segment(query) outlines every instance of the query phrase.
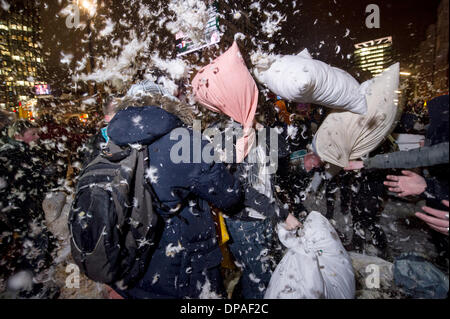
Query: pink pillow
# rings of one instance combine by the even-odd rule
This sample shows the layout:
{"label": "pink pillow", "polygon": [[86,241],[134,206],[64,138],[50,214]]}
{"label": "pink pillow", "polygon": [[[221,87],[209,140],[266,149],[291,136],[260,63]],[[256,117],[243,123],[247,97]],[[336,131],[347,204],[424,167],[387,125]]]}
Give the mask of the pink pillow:
{"label": "pink pillow", "polygon": [[240,51],[236,42],[231,46],[227,51],[217,58],[210,64],[202,68],[194,78],[192,83],[195,99],[206,107],[215,112],[221,112],[229,116],[236,121],[242,124],[245,129],[252,126],[258,102],[258,90],[255,82],[248,70],[243,59]]}

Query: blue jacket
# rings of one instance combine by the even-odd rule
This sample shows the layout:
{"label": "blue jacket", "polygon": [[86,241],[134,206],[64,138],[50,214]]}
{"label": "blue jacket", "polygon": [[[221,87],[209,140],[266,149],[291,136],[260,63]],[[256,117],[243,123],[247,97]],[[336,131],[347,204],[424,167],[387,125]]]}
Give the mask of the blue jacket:
{"label": "blue jacket", "polygon": [[[162,222],[162,232],[158,246],[153,254],[146,274],[136,287],[125,291],[119,291],[123,296],[131,298],[197,298],[202,293],[213,292],[217,294],[223,294],[219,268],[222,257],[216,236],[216,229],[208,202],[223,211],[231,211],[242,202],[242,192],[240,183],[229,173],[223,164],[211,163],[193,163],[193,132],[189,129],[191,163],[174,163],[170,157],[171,150],[180,140],[170,138],[172,130],[185,126],[178,118],[158,107],[146,106],[144,107],[131,107],[117,113],[109,124],[107,131],[108,137],[118,145],[124,145],[137,143],[148,145],[150,168],[149,172],[155,192],[161,202],[173,210],[172,212],[157,210]],[[181,204],[181,210],[176,208]]]}

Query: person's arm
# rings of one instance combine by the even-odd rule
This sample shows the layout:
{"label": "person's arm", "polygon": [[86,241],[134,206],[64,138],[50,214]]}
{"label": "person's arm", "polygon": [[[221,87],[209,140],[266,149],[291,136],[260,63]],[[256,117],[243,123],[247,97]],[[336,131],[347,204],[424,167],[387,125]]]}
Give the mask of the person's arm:
{"label": "person's arm", "polygon": [[430,166],[447,163],[449,162],[449,142],[429,146],[415,149],[408,151],[402,151],[386,154],[378,155],[363,162],[366,168],[412,168]]}
{"label": "person's arm", "polygon": [[363,168],[372,169],[406,168],[404,169],[429,166],[447,163],[449,162],[449,142],[429,146],[415,149],[408,151],[402,151],[385,154],[381,154],[363,161],[356,161],[350,162],[348,166],[344,169],[349,170],[354,170]]}
{"label": "person's arm", "polygon": [[239,210],[244,200],[244,197],[240,181],[232,176],[223,163],[216,163],[214,162],[210,164],[202,164],[201,172],[195,176],[192,181],[192,191],[201,198],[205,200],[225,213]]}
{"label": "person's arm", "polygon": [[248,187],[245,191],[245,197],[244,206],[253,209],[259,213],[264,216],[280,222],[284,222],[287,218],[289,214],[289,210],[277,204],[276,200],[272,200],[252,187]]}

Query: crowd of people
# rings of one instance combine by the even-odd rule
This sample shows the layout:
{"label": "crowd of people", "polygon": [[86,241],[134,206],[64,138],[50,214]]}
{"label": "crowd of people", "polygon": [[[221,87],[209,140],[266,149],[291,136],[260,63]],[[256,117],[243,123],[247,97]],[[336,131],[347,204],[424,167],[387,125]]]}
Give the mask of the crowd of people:
{"label": "crowd of people", "polygon": [[[382,251],[387,245],[386,236],[377,222],[388,195],[417,196],[426,199],[426,206],[416,216],[428,224],[448,263],[449,210],[447,173],[449,160],[448,153],[448,94],[427,102],[428,115],[423,115],[425,108],[414,107],[404,114],[397,129],[400,133],[425,132],[426,138],[422,148],[392,153],[388,141],[377,148],[372,157],[350,162],[346,168],[327,178],[324,160],[311,147],[316,132],[327,114],[327,109],[321,106],[289,103],[272,94],[264,95],[252,79],[244,76],[233,82],[214,68],[203,68],[192,81],[192,92],[201,110],[203,126],[217,130],[225,139],[219,148],[225,148],[228,130],[243,129],[243,136],[231,140],[233,150],[230,161],[209,163],[191,153],[189,162],[174,163],[171,156],[177,142],[170,133],[179,128],[187,128],[192,144],[195,134],[193,128],[197,115],[188,103],[170,94],[160,85],[146,80],[133,85],[126,94],[108,96],[103,105],[104,127],[97,131],[86,131],[78,120],[63,126],[47,115],[35,121],[14,120],[5,112],[0,113],[0,275],[5,283],[13,275],[23,270],[36,276],[52,263],[52,253],[58,243],[46,227],[42,203],[47,192],[57,189],[73,193],[79,176],[108,146],[109,140],[121,147],[138,144],[148,148],[149,166],[145,173],[152,185],[155,197],[161,204],[155,210],[159,219],[156,242],[144,272],[132,286],[110,285],[116,296],[123,298],[192,298],[207,297],[226,297],[221,263],[228,253],[243,274],[232,298],[256,299],[263,298],[273,271],[283,255],[283,248],[277,237],[276,224],[282,224],[288,230],[299,229],[308,213],[303,202],[315,176],[323,176],[327,211],[322,213],[329,219],[333,218],[336,188],[340,188],[342,214],[351,214],[356,236],[347,250],[361,251],[365,237],[358,235],[360,229],[370,233],[373,244]],[[275,174],[267,174],[268,165],[263,160],[276,147],[278,168]],[[276,143],[268,134],[264,146],[258,143],[255,134],[269,128],[277,129]],[[41,287],[35,285],[32,291],[22,291],[20,297],[36,295]],[[229,240],[221,240],[224,234],[216,231],[218,225],[224,228]],[[304,150],[299,159],[292,155]],[[213,73],[204,83],[209,71]],[[391,169],[403,169],[400,173]]]}

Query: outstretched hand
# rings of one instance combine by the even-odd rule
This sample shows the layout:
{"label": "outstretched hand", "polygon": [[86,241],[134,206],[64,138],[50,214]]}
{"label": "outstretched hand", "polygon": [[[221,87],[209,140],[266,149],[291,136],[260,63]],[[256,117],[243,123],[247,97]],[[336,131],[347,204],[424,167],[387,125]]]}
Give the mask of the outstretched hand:
{"label": "outstretched hand", "polygon": [[359,170],[363,168],[364,168],[364,162],[362,161],[349,161],[348,165],[343,169],[347,171],[352,170]]}
{"label": "outstretched hand", "polygon": [[[430,215],[418,212],[417,211],[415,215],[429,225],[433,229],[445,235],[449,236],[449,210],[445,211],[434,209],[426,206],[421,209]],[[449,201],[447,200],[441,201],[445,206],[449,207]]]}
{"label": "outstretched hand", "polygon": [[425,179],[421,176],[413,172],[404,170],[406,171],[402,171],[403,176],[387,175],[387,181],[384,182],[384,185],[389,186],[389,191],[394,192],[398,194],[398,196],[403,197],[411,195],[419,195],[423,193],[427,187]]}
{"label": "outstretched hand", "polygon": [[285,222],[285,228],[289,231],[294,230],[301,227],[302,225],[298,219],[293,215],[290,213],[287,218]]}

